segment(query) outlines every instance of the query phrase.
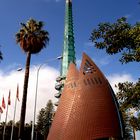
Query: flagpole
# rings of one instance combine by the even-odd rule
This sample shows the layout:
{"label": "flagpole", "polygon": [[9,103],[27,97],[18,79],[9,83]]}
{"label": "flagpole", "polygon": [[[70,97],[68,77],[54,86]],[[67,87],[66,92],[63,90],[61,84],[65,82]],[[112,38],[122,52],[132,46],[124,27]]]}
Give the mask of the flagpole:
{"label": "flagpole", "polygon": [[1,105],[0,107],[0,123],[1,121],[1,116],[3,112]]}
{"label": "flagpole", "polygon": [[12,124],[11,136],[10,140],[14,139],[13,138],[13,133],[15,121],[16,109],[17,101],[17,97],[16,97],[14,110],[14,115],[13,119]]}
{"label": "flagpole", "polygon": [[7,108],[5,121],[3,134],[3,140],[5,140],[5,133],[7,120],[8,112],[8,106],[9,106],[7,102]]}

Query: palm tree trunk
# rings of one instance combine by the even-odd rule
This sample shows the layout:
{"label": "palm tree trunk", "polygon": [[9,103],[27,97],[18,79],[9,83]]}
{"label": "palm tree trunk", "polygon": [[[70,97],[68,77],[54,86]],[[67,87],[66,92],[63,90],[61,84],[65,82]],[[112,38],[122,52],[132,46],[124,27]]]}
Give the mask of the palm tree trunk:
{"label": "palm tree trunk", "polygon": [[25,121],[26,107],[27,96],[28,82],[29,76],[30,64],[31,54],[29,51],[27,54],[26,64],[25,75],[24,79],[23,94],[22,102],[21,113],[20,120],[19,133],[18,138],[19,140],[23,140],[24,132],[24,125]]}

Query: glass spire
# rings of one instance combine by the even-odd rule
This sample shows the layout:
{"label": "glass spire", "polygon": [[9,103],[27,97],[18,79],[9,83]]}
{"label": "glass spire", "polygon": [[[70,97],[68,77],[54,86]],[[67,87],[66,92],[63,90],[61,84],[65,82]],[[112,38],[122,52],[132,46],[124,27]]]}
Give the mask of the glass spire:
{"label": "glass spire", "polygon": [[65,13],[65,20],[64,35],[63,53],[62,56],[63,54],[63,58],[61,68],[61,76],[66,76],[67,71],[70,63],[73,62],[74,64],[76,60],[75,55],[74,37],[73,27],[73,23],[72,8],[72,1],[70,0],[66,0]]}
{"label": "glass spire", "polygon": [[[65,11],[65,19],[64,36],[63,53],[62,52],[63,59],[62,59],[60,75],[56,80],[57,82],[55,86],[55,89],[59,92],[55,94],[56,99],[57,98],[60,98],[62,90],[63,90],[64,85],[68,68],[71,62],[75,64],[76,64],[75,52],[74,39],[73,24],[72,7],[72,0],[66,0]],[[59,101],[54,104],[57,106],[58,106]]]}

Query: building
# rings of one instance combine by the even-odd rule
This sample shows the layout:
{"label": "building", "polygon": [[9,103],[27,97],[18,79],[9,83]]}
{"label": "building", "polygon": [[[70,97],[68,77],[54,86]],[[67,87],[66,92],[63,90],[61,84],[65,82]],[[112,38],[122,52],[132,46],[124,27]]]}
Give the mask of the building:
{"label": "building", "polygon": [[122,140],[123,134],[122,118],[119,111],[119,107],[115,96],[113,91],[108,81],[100,70],[92,60],[83,52],[83,56],[81,65],[80,70],[77,69],[75,63],[75,57],[74,36],[73,29],[72,6],[72,0],[66,0],[65,22],[64,35],[63,58],[61,68],[61,75],[56,79],[57,83],[55,87],[58,92],[55,97],[59,98],[59,105],[57,101],[58,106],[47,140]]}
{"label": "building", "polygon": [[68,70],[64,87],[56,113],[50,130],[49,135],[47,140],[92,140],[109,139],[113,139],[121,140],[123,136],[123,130],[122,121],[119,110],[119,107],[113,91],[108,81],[100,70],[92,60],[84,53],[81,65],[80,70],[77,70],[75,64],[71,63]]}
{"label": "building", "polygon": [[[74,38],[73,24],[72,7],[72,1],[70,0],[66,0],[65,11],[65,19],[64,36],[63,53],[62,52],[63,59],[62,59],[60,75],[56,80],[57,83],[56,84],[55,89],[58,90],[58,93],[55,94],[55,97],[59,99],[61,95],[65,81],[66,76],[68,68],[70,63],[73,62],[75,65],[76,63],[75,51]],[[54,105],[58,106],[59,101]]]}

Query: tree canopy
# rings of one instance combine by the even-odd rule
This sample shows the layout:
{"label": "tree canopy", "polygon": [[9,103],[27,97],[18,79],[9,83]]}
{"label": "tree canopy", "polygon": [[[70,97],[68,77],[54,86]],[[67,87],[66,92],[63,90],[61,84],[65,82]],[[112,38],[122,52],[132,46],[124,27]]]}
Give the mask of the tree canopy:
{"label": "tree canopy", "polygon": [[[118,90],[119,90],[116,95],[117,98],[120,105],[120,110],[121,110],[124,122],[125,130],[125,139],[135,140],[136,136],[136,135],[135,131],[140,130],[140,115],[135,112],[139,112],[140,108],[140,78],[139,81],[135,83],[129,82],[119,83],[118,86]],[[133,137],[132,135],[133,132]]]}
{"label": "tree canopy", "polygon": [[133,82],[129,82],[119,83],[118,86],[119,91],[116,95],[118,99],[119,103],[123,109],[124,108],[126,110],[132,108],[132,109],[134,108],[136,110],[140,110],[140,80],[139,78],[138,82],[134,83]]}
{"label": "tree canopy", "polygon": [[48,135],[50,126],[51,126],[52,119],[54,114],[54,108],[53,104],[51,100],[49,100],[46,106],[46,107],[41,109],[37,118],[37,129],[44,137],[44,139],[46,139]]}
{"label": "tree canopy", "polygon": [[132,25],[128,23],[126,18],[124,17],[123,17],[119,19],[114,23],[108,23],[110,22],[101,23],[99,24],[97,29],[93,29],[92,33],[90,38],[93,43],[95,43],[95,47],[99,49],[105,49],[107,54],[111,55],[114,54],[122,52],[122,56],[119,60],[123,63],[133,62],[132,61],[140,62],[140,23],[136,23],[136,24],[132,26]]}
{"label": "tree canopy", "polygon": [[[13,138],[13,140],[19,140],[18,137],[19,125],[19,121],[15,123],[11,120],[10,121],[6,123],[5,139],[6,140],[10,140],[11,136],[12,123],[14,123]],[[32,127],[31,123],[27,123],[26,122],[24,131],[24,135],[26,139],[27,140],[31,140],[31,131]],[[0,140],[4,139],[3,138],[3,133],[5,122],[0,122]],[[42,136],[39,132],[36,131],[38,130],[35,130],[36,134],[36,139],[40,140],[44,140]]]}
{"label": "tree canopy", "polygon": [[16,32],[16,42],[19,43],[20,43],[20,47],[22,48],[24,52],[31,52],[29,53],[34,54],[39,52],[47,45],[45,44],[49,42],[49,35],[48,31],[44,30],[43,29],[44,23],[41,21],[37,21],[33,19],[29,19],[31,20],[28,20],[26,24],[22,23],[21,24],[22,27],[21,28],[17,34]]}

